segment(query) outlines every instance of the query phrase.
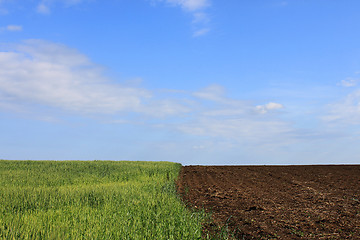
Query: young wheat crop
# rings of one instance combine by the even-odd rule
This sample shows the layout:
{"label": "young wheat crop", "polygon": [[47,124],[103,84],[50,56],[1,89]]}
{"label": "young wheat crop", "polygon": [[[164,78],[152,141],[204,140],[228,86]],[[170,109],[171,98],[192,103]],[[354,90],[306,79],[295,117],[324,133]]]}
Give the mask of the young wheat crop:
{"label": "young wheat crop", "polygon": [[179,199],[175,190],[174,182],[179,172],[181,164],[166,162],[139,162],[117,161],[9,161],[1,160],[0,165],[0,239],[201,239],[201,224],[207,216],[202,212],[190,212]]}

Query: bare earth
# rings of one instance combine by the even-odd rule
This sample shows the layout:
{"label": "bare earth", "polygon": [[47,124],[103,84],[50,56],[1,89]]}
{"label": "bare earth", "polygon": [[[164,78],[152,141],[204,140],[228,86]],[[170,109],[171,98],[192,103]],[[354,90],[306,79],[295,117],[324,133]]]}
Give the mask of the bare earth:
{"label": "bare earth", "polygon": [[178,190],[189,207],[202,208],[212,213],[214,223],[205,224],[203,232],[215,234],[220,231],[219,227],[227,226],[233,236],[238,239],[360,239],[360,165],[339,165],[325,166],[186,166],[182,169],[178,182]]}

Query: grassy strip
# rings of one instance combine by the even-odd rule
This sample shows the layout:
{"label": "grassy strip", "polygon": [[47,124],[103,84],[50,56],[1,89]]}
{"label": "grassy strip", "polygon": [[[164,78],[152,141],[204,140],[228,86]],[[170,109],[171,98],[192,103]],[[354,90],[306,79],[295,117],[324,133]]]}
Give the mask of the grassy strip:
{"label": "grassy strip", "polygon": [[202,222],[207,218],[203,212],[190,212],[178,198],[175,190],[174,181],[179,172],[180,164],[164,162],[67,161],[1,161],[0,162],[0,239],[201,239]]}

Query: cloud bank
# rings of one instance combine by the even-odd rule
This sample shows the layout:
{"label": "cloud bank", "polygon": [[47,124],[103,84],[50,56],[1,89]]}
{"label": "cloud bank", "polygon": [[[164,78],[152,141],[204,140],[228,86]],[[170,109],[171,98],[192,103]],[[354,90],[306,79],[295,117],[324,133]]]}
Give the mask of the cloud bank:
{"label": "cloud bank", "polygon": [[71,111],[87,113],[113,113],[128,110],[136,111],[139,107],[142,99],[151,96],[146,90],[126,87],[113,83],[104,77],[100,67],[94,64],[83,55],[74,50],[60,44],[56,44],[38,40],[27,40],[21,44],[13,46],[13,51],[0,52],[0,96],[2,100],[7,99],[11,99],[14,104],[30,103],[39,104]]}
{"label": "cloud bank", "polygon": [[2,109],[30,109],[41,112],[43,107],[47,107],[64,112],[63,114],[98,115],[109,115],[115,119],[122,118],[119,122],[123,123],[137,115],[139,121],[146,121],[147,124],[160,126],[191,135],[227,138],[238,140],[261,138],[266,139],[289,131],[289,125],[277,118],[276,114],[269,117],[264,117],[270,111],[275,112],[283,107],[283,104],[271,102],[263,105],[255,106],[249,102],[227,98],[225,88],[220,85],[214,84],[197,91],[189,92],[174,90],[167,90],[179,92],[176,96],[163,96],[156,91],[152,91],[139,87],[129,87],[106,77],[102,67],[94,63],[84,55],[64,45],[40,40],[27,40],[21,43],[9,45],[0,53],[0,100]]}
{"label": "cloud bank", "polygon": [[[128,79],[120,80],[107,77],[105,68],[91,61],[86,55],[62,44],[33,39],[14,44],[1,45],[0,54],[0,112],[8,112],[20,114],[41,121],[49,121],[64,120],[73,116],[95,119],[101,123],[141,125],[149,129],[186,139],[185,143],[192,151],[209,153],[213,150],[219,153],[244,151],[261,154],[288,152],[301,152],[306,148],[312,148],[318,144],[324,144],[331,139],[345,138],[340,128],[327,128],[326,124],[320,127],[307,126],[303,128],[295,126],[297,120],[287,111],[302,111],[272,100],[257,104],[247,99],[236,99],[228,97],[225,86],[212,84],[201,89],[189,91],[174,89],[151,90],[142,88],[140,84],[130,86],[124,82]],[[360,90],[354,90],[341,101],[328,105],[328,111],[317,114],[326,123],[339,125],[360,124]],[[176,140],[164,143],[165,149],[171,145],[176,150]],[[311,119],[314,125],[316,116]],[[297,112],[297,117],[302,114]]]}

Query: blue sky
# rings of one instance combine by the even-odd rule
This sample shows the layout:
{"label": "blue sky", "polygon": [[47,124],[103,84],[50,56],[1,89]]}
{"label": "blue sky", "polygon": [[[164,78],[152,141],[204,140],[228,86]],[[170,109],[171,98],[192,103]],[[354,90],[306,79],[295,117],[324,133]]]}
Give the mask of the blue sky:
{"label": "blue sky", "polygon": [[67,160],[149,160],[172,161],[188,164],[324,164],[360,163],[360,61],[360,2],[356,0],[341,1],[327,0],[308,1],[304,0],[228,1],[206,0],[36,0],[30,1],[0,0],[0,159]]}

